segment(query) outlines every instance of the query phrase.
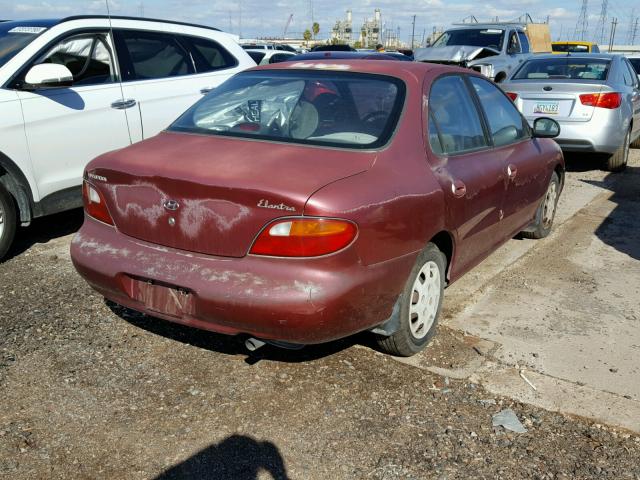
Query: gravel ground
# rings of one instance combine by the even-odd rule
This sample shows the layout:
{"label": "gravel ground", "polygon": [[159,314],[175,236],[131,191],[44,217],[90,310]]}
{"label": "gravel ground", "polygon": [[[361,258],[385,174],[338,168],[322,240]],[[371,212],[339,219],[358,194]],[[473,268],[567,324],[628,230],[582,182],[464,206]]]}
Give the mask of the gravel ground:
{"label": "gravel ground", "polygon": [[[10,478],[109,478],[314,479],[529,478],[544,479],[581,478],[640,479],[640,436],[578,418],[568,417],[488,394],[477,384],[445,378],[395,361],[375,350],[367,334],[293,353],[265,347],[249,357],[237,340],[168,323],[110,306],[89,288],[74,271],[68,257],[69,235],[82,221],[78,211],[41,220],[23,233],[14,257],[0,265],[0,390],[3,406],[0,412],[0,475]],[[437,366],[452,368],[478,354],[462,334],[443,327],[425,355]],[[517,434],[492,425],[492,415],[506,408],[512,408],[529,432]]]}

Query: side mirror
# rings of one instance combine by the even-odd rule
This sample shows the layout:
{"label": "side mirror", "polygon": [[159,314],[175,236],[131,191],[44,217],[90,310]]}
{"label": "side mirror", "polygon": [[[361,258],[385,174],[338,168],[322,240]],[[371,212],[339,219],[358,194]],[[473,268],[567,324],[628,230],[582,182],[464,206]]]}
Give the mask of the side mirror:
{"label": "side mirror", "polygon": [[25,77],[25,88],[31,90],[57,88],[64,88],[72,86],[73,82],[73,75],[69,69],[64,65],[47,63],[35,65],[29,69]]}
{"label": "side mirror", "polygon": [[553,138],[557,137],[560,133],[560,126],[557,121],[550,118],[544,117],[536,118],[533,124],[533,136],[536,138]]}

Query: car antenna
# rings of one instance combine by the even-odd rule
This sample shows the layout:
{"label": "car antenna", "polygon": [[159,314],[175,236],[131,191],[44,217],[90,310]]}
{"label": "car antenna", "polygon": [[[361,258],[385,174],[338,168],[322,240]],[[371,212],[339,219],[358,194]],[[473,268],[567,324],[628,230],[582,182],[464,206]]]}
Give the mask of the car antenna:
{"label": "car antenna", "polygon": [[[105,0],[106,7],[110,33],[111,39],[113,43],[114,50],[113,54],[115,59],[115,40],[112,23],[109,4],[109,0]],[[130,141],[130,144],[133,143],[133,139],[131,135],[128,118],[125,111],[125,120],[127,125],[127,129]],[[124,100],[124,90],[122,84],[122,79],[118,77],[118,83],[120,87],[121,95],[121,99]],[[116,64],[114,62],[114,69]]]}

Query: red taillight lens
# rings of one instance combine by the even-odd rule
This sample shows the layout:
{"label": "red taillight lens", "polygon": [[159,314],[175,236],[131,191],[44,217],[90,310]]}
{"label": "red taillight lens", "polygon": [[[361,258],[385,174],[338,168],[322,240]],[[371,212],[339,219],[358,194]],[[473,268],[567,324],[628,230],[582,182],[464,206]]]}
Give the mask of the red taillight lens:
{"label": "red taillight lens", "polygon": [[621,105],[622,97],[621,93],[611,92],[606,93],[599,93],[585,94],[579,95],[580,102],[584,105],[598,107],[602,108],[613,109],[617,108]]}
{"label": "red taillight lens", "polygon": [[516,93],[510,92],[506,92],[506,94],[514,103],[517,98],[518,98],[518,94]]}
{"label": "red taillight lens", "polygon": [[95,187],[85,180],[83,186],[83,200],[86,213],[90,216],[100,221],[110,225],[114,225],[113,221],[108,211],[106,204],[102,195]]}
{"label": "red taillight lens", "polygon": [[250,254],[288,257],[311,257],[324,255],[338,251],[350,244],[357,235],[357,226],[351,222],[343,220],[310,218],[300,218],[298,219],[284,219],[275,221],[266,227],[257,238],[250,252]]}

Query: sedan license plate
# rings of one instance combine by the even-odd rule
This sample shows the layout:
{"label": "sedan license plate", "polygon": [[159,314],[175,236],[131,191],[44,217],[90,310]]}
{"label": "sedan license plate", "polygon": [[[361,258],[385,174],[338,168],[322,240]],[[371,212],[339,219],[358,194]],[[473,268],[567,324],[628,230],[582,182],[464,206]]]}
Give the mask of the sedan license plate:
{"label": "sedan license plate", "polygon": [[537,102],[534,107],[533,113],[537,114],[541,114],[556,115],[559,113],[559,102]]}
{"label": "sedan license plate", "polygon": [[194,313],[194,301],[193,296],[190,292],[179,288],[161,285],[135,279],[131,280],[131,297],[140,302],[149,310],[174,317],[180,317]]}

